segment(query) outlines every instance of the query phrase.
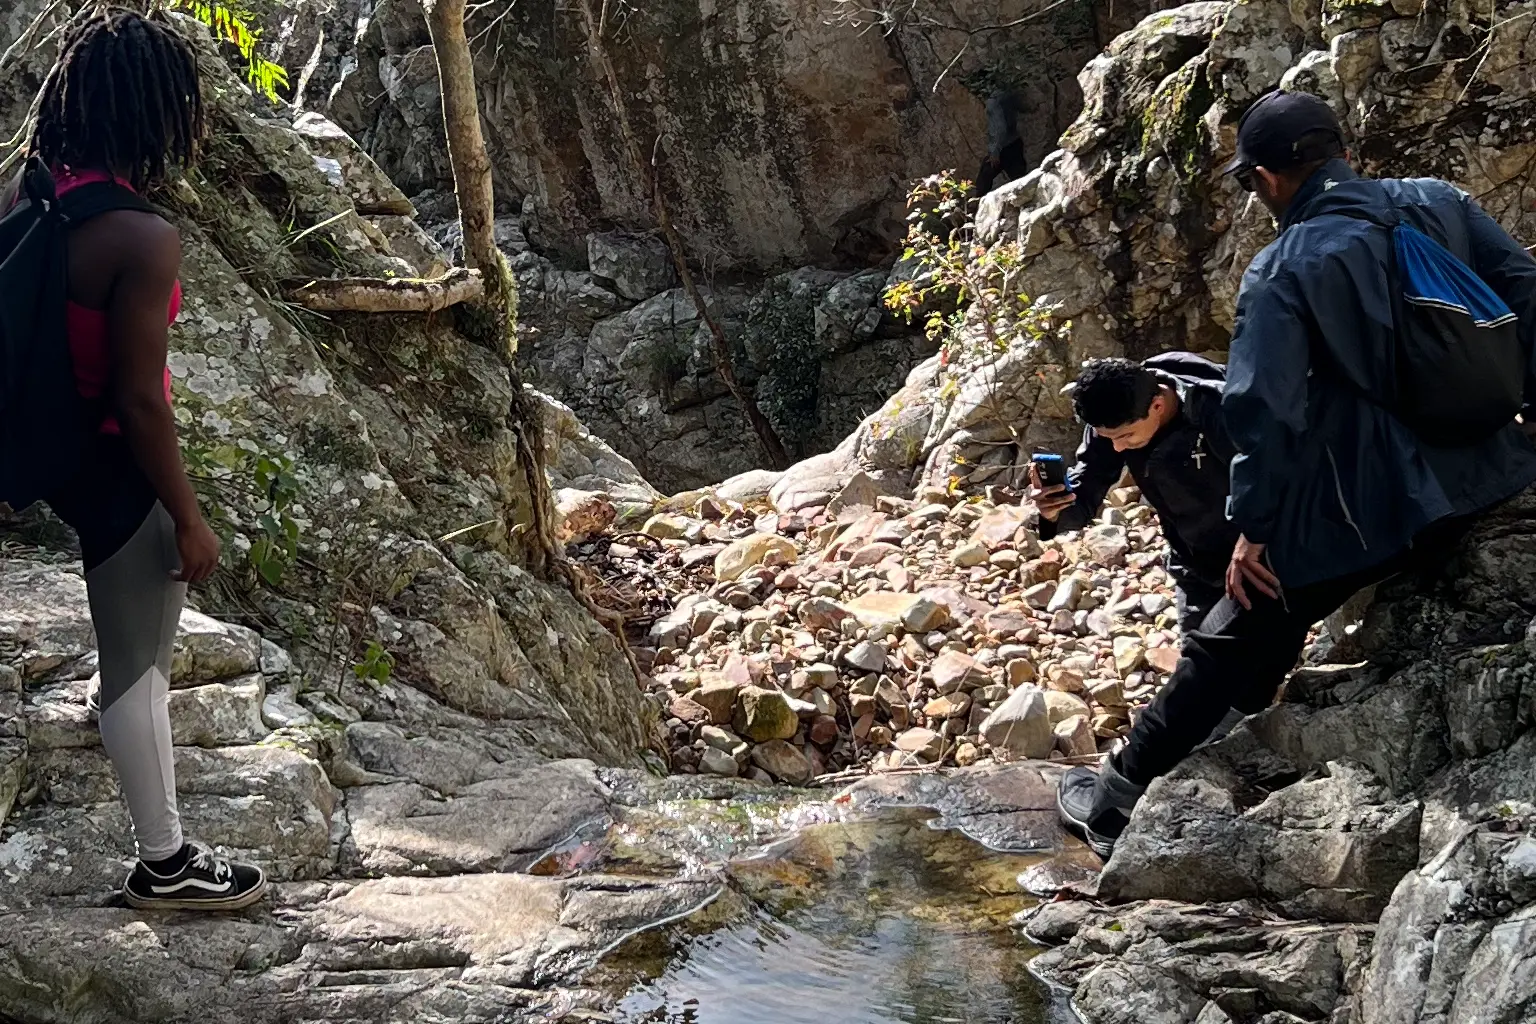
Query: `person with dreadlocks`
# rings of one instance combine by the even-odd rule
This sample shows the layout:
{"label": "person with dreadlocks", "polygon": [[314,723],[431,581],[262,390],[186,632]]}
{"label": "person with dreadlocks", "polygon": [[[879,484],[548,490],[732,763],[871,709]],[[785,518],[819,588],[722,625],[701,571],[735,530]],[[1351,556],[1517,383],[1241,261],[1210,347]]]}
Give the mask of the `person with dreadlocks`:
{"label": "person with dreadlocks", "polygon": [[[260,868],[219,857],[208,846],[184,840],[178,815],[168,700],[172,645],[188,585],[206,579],[216,567],[220,542],[203,517],[181,459],[170,401],[167,329],[179,313],[181,245],[177,228],[140,202],[137,209],[117,209],[86,220],[69,230],[67,335],[78,391],[99,404],[104,418],[83,471],[47,504],[78,533],[98,647],[99,677],[93,697],[104,747],[116,769],[132,819],[139,858],[123,885],[126,902],[137,908],[238,910],[262,898],[267,882]],[[60,197],[89,184],[110,182],[139,195],[195,161],[205,123],[194,51],[163,16],[95,6],[78,14],[42,87],[30,153],[52,170]]]}

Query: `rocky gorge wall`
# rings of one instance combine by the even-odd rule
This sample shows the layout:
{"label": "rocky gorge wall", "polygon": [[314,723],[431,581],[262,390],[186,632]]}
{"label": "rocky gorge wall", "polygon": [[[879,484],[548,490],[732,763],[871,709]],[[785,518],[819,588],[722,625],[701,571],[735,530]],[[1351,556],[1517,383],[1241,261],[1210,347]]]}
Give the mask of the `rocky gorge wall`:
{"label": "rocky gorge wall", "polygon": [[[172,332],[170,362],[177,420],[189,468],[230,551],[226,566],[196,598],[202,611],[239,621],[292,651],[296,702],[312,705],[294,742],[324,758],[336,753],[341,729],[361,716],[358,705],[399,723],[448,718],[481,721],[521,753],[632,764],[649,740],[632,669],[614,640],[563,587],[533,575],[525,533],[531,491],[516,449],[520,436],[546,436],[555,483],[652,493],[631,466],[589,435],[564,423],[557,403],[516,391],[502,354],[455,315],[377,317],[309,314],[283,297],[295,281],[341,274],[413,277],[442,254],[407,214],[411,205],[345,135],[322,121],[253,115],[249,91],[229,72],[206,33],[197,32],[213,137],[198,170],[157,198],[182,232],[184,307]],[[5,521],[7,536],[20,543],[18,573],[67,557],[73,539],[37,507]],[[53,55],[43,44],[10,69],[0,94],[0,128],[15,130]],[[47,609],[31,609],[29,587],[5,587],[6,660],[49,636]],[[88,641],[71,633],[69,652],[33,659],[21,673],[23,690],[89,676]],[[47,4],[30,4],[0,20],[7,47]],[[79,577],[60,567],[49,586],[79,589]],[[544,435],[529,435],[528,408],[551,423]],[[26,775],[25,746],[10,763]]]}
{"label": "rocky gorge wall", "polygon": [[1529,7],[1519,2],[1475,10],[1456,4],[1402,0],[1397,4],[1251,0],[1242,3],[1198,2],[1154,14],[1115,40],[1081,72],[1084,111],[1035,171],[987,196],[975,218],[977,240],[1015,248],[1020,267],[1013,281],[1059,328],[995,352],[982,343],[976,326],[962,332],[947,361],[931,358],[913,369],[906,385],[832,452],[795,467],[773,491],[784,509],[812,505],[860,468],[897,494],[919,486],[978,488],[986,484],[1021,483],[1021,466],[1038,446],[1068,451],[1077,433],[1060,390],[1081,360],[1098,355],[1144,356],[1170,348],[1222,355],[1231,329],[1238,283],[1251,258],[1274,234],[1267,211],[1214,171],[1233,151],[1236,119],[1253,99],[1277,85],[1318,92],[1336,108],[1366,173],[1443,176],[1464,188],[1519,238],[1536,238],[1536,214],[1530,201],[1532,142]]}
{"label": "rocky gorge wall", "polygon": [[[1047,7],[1033,0],[960,0],[940,5],[890,5],[891,23],[871,28],[869,13],[884,6],[805,0],[721,4],[666,0],[656,4],[593,4],[631,118],[645,148],[660,137],[660,171],[674,220],[693,259],[712,269],[776,272],[810,264],[862,268],[891,255],[904,232],[903,202],[910,179],[948,166],[972,173],[987,149],[981,100],[998,86],[1016,90],[1024,110],[1019,123],[1031,162],[1046,154],[1078,109],[1075,73],[1114,33],[1131,24],[1146,8],[1078,2]],[[482,105],[500,194],[507,203],[522,203],[529,238],[548,254],[584,259],[586,236],[597,230],[653,228],[654,212],[619,136],[613,99],[592,60],[579,5],[490,4],[471,17]],[[435,65],[418,1],[387,0],[372,6],[352,0],[310,1],[277,28],[289,66],[314,65],[298,98],[350,130],[409,195],[452,183],[442,148]]]}
{"label": "rocky gorge wall", "polygon": [[[982,101],[996,90],[1012,90],[1021,108],[1018,124],[1030,163],[1047,153],[1081,106],[1076,70],[1117,32],[1133,23],[1144,5],[988,0],[914,6],[807,0],[725,6],[670,0],[658,5],[594,5],[632,123],[644,146],[657,139],[658,171],[669,209],[712,309],[730,338],[734,368],[796,458],[830,450],[888,397],[934,347],[880,309],[880,293],[906,228],[904,202],[911,179],[949,166],[970,177],[988,149]],[[768,462],[718,374],[702,322],[676,281],[639,173],[621,140],[615,103],[588,45],[581,9],[491,3],[470,17],[481,97],[503,219],[500,235],[518,270],[526,331],[519,355],[533,383],[570,405],[581,420],[668,492],[701,487]],[[418,0],[308,0],[273,12],[266,32],[296,76],[295,101],[323,112],[351,133],[420,207],[425,222],[446,224],[455,212],[441,129],[435,62]]]}

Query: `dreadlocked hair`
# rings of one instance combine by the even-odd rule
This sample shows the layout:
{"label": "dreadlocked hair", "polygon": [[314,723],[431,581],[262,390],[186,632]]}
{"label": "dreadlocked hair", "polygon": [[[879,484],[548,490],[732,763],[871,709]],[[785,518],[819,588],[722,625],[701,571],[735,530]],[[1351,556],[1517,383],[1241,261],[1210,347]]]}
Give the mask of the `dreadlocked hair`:
{"label": "dreadlocked hair", "polygon": [[185,168],[195,160],[204,129],[204,110],[195,55],[189,43],[158,13],[147,16],[121,8],[93,7],[81,12],[67,32],[58,58],[43,83],[30,151],[51,166],[105,170],[127,181],[136,191],[164,181],[171,168]]}

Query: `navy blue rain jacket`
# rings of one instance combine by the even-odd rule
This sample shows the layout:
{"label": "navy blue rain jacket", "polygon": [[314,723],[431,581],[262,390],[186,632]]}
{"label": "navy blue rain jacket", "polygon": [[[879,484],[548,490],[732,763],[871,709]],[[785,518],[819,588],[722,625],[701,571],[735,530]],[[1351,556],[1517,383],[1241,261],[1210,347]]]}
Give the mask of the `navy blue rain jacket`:
{"label": "navy blue rain jacket", "polygon": [[[1442,518],[1477,512],[1516,494],[1536,478],[1536,452],[1517,423],[1471,447],[1443,448],[1427,445],[1387,410],[1392,395],[1394,334],[1388,275],[1392,242],[1387,228],[1351,214],[1396,208],[1404,221],[1434,239],[1476,271],[1519,317],[1519,334],[1529,357],[1536,339],[1536,261],[1466,194],[1438,179],[1361,180],[1342,159],[1324,166],[1304,185],[1288,209],[1280,236],[1253,261],[1242,281],[1222,412],[1238,454],[1232,464],[1228,516],[1249,541],[1267,544],[1270,561],[1282,582],[1292,587],[1332,579],[1374,566],[1402,551],[1423,528]],[[1524,390],[1527,409],[1536,397],[1536,382],[1528,372]]]}

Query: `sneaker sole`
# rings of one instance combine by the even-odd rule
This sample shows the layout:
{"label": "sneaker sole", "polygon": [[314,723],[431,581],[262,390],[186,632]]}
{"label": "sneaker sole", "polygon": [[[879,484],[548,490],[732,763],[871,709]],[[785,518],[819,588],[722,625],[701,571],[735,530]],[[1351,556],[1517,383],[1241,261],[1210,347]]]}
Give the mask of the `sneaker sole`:
{"label": "sneaker sole", "polygon": [[270,885],[264,876],[259,884],[246,892],[234,896],[218,899],[178,899],[146,898],[137,896],[125,887],[123,891],[125,900],[131,908],[143,910],[180,910],[231,911],[244,909],[258,902],[265,896]]}
{"label": "sneaker sole", "polygon": [[1080,836],[1095,854],[1105,861],[1111,858],[1115,842],[1100,835],[1089,828],[1086,822],[1080,820],[1068,812],[1062,802],[1059,788],[1056,801],[1059,816],[1073,832]]}

